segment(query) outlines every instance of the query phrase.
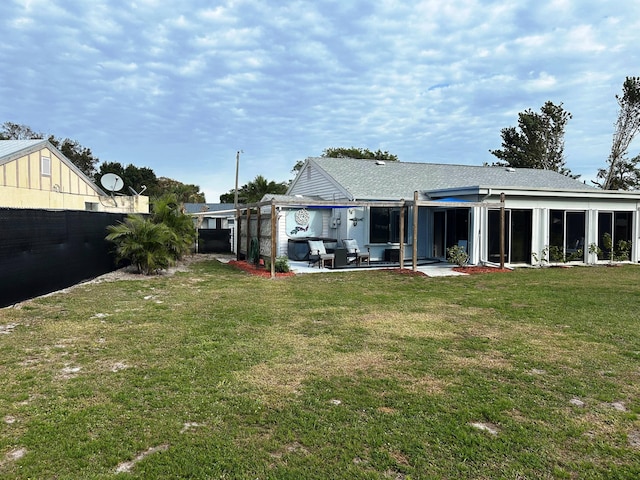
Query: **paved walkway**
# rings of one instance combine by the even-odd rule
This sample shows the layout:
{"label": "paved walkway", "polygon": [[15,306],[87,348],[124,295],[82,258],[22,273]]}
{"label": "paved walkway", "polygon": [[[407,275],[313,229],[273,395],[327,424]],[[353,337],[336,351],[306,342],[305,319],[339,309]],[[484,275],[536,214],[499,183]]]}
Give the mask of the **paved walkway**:
{"label": "paved walkway", "polygon": [[[370,267],[338,268],[340,269],[322,268],[316,266],[310,267],[307,262],[291,261],[290,259],[289,264],[292,270],[297,274],[312,273],[330,273],[350,271],[354,271],[365,272],[370,270],[393,269],[398,267],[386,265],[377,266],[373,263]],[[421,272],[430,277],[467,275],[463,273],[453,271],[454,265],[446,263],[436,263],[417,267],[417,271]]]}
{"label": "paved walkway", "polygon": [[[383,265],[377,266],[373,263],[370,267],[338,268],[340,269],[322,268],[315,266],[309,266],[307,261],[297,261],[289,260],[289,264],[292,271],[297,274],[318,273],[334,273],[352,271],[365,272],[371,270],[389,269],[398,268],[387,265]],[[417,267],[417,271],[421,272],[430,277],[467,275],[453,270],[454,265],[442,262]],[[215,257],[222,263],[227,263],[236,257],[231,255],[220,255]]]}

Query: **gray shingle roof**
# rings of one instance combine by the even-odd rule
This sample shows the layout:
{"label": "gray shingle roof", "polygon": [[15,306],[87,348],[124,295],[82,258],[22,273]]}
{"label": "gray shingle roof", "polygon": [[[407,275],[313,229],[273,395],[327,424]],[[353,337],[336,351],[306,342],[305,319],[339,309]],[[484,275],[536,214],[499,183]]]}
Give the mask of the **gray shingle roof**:
{"label": "gray shingle roof", "polygon": [[594,191],[600,190],[582,182],[552,171],[535,169],[509,169],[502,167],[400,162],[387,162],[383,165],[378,165],[375,160],[366,160],[343,158],[328,158],[320,157],[308,159],[316,164],[357,199],[371,199],[386,200],[404,198],[412,198],[414,191],[425,192],[451,189],[472,188],[503,188]]}
{"label": "gray shingle roof", "polygon": [[185,203],[184,206],[187,213],[200,213],[205,211],[210,212],[233,210],[234,208],[234,204],[224,203]]}

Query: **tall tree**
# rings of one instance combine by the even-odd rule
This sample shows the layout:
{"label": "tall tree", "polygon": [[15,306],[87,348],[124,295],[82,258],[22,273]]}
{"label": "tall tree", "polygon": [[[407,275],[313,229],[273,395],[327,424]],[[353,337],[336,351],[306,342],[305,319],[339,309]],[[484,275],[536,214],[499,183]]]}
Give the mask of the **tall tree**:
{"label": "tall tree", "polygon": [[4,122],[0,131],[0,140],[22,140],[43,139],[45,138],[44,134],[33,131],[29,126],[6,121]]}
{"label": "tall tree", "polygon": [[502,144],[502,150],[490,150],[490,152],[500,160],[495,164],[521,168],[532,168],[556,171],[565,175],[572,176],[570,170],[565,167],[564,150],[564,135],[567,122],[572,118],[571,114],[563,109],[562,104],[556,106],[552,101],[548,101],[541,107],[540,114],[529,109],[518,114],[518,127],[506,127],[501,130]]}
{"label": "tall tree", "polygon": [[50,143],[54,145],[59,150],[76,166],[86,175],[91,178],[96,174],[96,166],[99,162],[99,159],[93,155],[90,149],[79,144],[76,140],[72,140],[68,138],[62,139],[58,139],[51,135],[48,139]]}
{"label": "tall tree", "polygon": [[122,193],[130,194],[129,187],[135,190],[136,192],[141,193],[144,185],[148,188],[144,191],[144,195],[152,195],[148,192],[154,192],[159,195],[157,187],[158,181],[156,176],[152,169],[145,167],[137,167],[131,164],[124,167],[120,162],[103,162],[100,166],[98,171],[94,176],[96,184],[100,184],[100,178],[107,173],[113,173],[119,175],[123,180],[126,191]]}
{"label": "tall tree", "polygon": [[626,157],[631,143],[640,130],[640,77],[627,77],[624,82],[622,95],[615,95],[620,108],[614,132],[611,151],[607,160],[607,167],[598,171],[597,180],[593,183],[606,190],[619,189],[628,190],[638,188],[640,184],[638,180],[640,176],[637,170],[640,155],[628,161]]}
{"label": "tall tree", "polygon": [[206,201],[205,194],[200,191],[200,186],[192,184],[186,184],[170,178],[164,177],[158,177],[155,189],[150,189],[148,195],[151,197],[158,197],[169,194],[174,194],[180,203],[205,203]]}
{"label": "tall tree", "polygon": [[[263,175],[257,175],[254,180],[249,182],[238,189],[238,201],[244,204],[257,203],[263,198],[265,194],[285,194],[288,188],[287,183],[283,182],[278,183],[274,181],[268,181]],[[220,203],[234,203],[235,199],[235,192],[232,188],[228,193],[220,195]]]}

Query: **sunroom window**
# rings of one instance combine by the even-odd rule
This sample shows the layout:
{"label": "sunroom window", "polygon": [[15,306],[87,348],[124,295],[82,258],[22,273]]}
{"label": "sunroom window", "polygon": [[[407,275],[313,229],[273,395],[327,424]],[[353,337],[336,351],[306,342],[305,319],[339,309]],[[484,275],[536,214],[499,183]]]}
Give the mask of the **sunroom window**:
{"label": "sunroom window", "polygon": [[553,262],[564,261],[584,261],[585,257],[585,248],[584,244],[586,223],[584,211],[573,211],[551,210],[550,215],[550,223],[549,230],[550,234],[549,249],[549,260]]}
{"label": "sunroom window", "polygon": [[629,260],[630,256],[632,237],[632,212],[627,212],[618,211],[614,212],[598,212],[598,238],[597,244],[599,248],[598,258],[606,260],[614,259],[619,261],[624,260]]}

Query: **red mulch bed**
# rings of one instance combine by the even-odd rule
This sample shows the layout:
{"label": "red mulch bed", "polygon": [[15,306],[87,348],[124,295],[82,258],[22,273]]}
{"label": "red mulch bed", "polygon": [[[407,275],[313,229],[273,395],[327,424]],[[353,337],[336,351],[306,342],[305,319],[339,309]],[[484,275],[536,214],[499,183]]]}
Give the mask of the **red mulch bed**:
{"label": "red mulch bed", "polygon": [[[271,270],[264,267],[259,267],[255,265],[247,263],[246,261],[231,260],[228,264],[253,275],[260,276],[266,278],[271,278]],[[287,273],[276,272],[275,274],[277,278],[284,277],[290,277],[295,276],[295,272],[285,272]]]}
{"label": "red mulch bed", "polygon": [[495,273],[507,273],[513,271],[506,268],[501,269],[501,268],[490,267],[484,266],[466,266],[464,267],[454,267],[452,271],[474,275],[472,274]]}

